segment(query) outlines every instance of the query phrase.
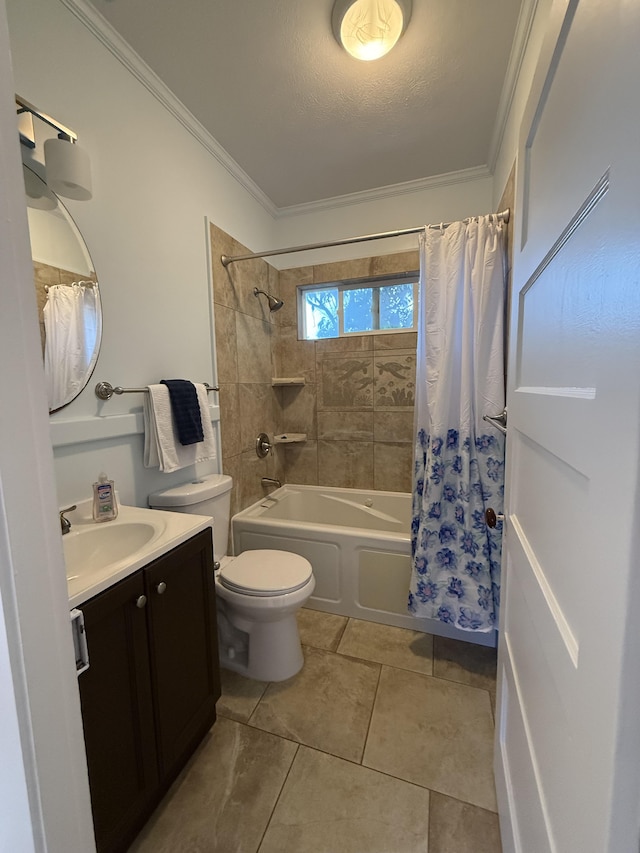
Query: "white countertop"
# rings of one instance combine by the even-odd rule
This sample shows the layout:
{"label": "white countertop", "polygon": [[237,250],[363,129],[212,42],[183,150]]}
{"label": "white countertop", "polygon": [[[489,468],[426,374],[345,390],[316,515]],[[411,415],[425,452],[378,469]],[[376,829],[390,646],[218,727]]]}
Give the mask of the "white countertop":
{"label": "white countertop", "polygon": [[[83,501],[74,512],[64,514],[71,523],[71,531],[63,536],[70,608],[75,608],[206,528],[213,528],[213,518],[206,516],[120,505],[117,519],[95,523],[91,515],[91,501]],[[143,543],[138,541],[141,537],[147,540]]]}

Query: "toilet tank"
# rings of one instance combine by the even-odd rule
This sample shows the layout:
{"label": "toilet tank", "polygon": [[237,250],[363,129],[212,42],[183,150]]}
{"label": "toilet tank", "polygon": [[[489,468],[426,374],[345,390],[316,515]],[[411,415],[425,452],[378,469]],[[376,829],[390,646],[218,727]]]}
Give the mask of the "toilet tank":
{"label": "toilet tank", "polygon": [[219,560],[227,554],[232,480],[228,475],[214,474],[199,478],[187,483],[149,494],[148,500],[150,508],[209,516],[214,519],[214,547],[215,559]]}

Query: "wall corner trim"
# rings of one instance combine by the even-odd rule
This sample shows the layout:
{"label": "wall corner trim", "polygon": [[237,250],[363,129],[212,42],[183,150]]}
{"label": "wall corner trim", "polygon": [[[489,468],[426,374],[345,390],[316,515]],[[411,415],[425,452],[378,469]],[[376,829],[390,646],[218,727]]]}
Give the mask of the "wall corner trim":
{"label": "wall corner trim", "polygon": [[[490,177],[494,174],[491,163],[457,171],[363,191],[279,208],[271,200],[158,76],[100,13],[86,0],[59,0],[165,108],[264,209],[272,218],[277,219],[349,206]],[[496,130],[501,122],[500,133],[493,136],[499,141],[491,148],[494,166],[516,80],[523,56],[519,54],[516,62],[512,54],[509,70],[514,66],[514,77],[509,96],[505,96],[506,83],[500,103],[506,99],[504,114],[499,110]],[[529,9],[529,16],[532,20],[537,0],[526,0],[518,23],[517,44],[525,8]],[[522,41],[521,54],[523,54],[531,24],[530,20]]]}
{"label": "wall corner trim", "polygon": [[490,169],[485,164],[475,167],[414,180],[330,198],[278,208],[276,215],[277,219],[339,208],[423,191],[493,177]]}

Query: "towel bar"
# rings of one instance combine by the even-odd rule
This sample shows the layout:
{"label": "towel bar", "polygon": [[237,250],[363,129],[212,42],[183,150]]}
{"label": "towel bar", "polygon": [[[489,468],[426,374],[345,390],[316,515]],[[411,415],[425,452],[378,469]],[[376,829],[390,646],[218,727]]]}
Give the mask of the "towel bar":
{"label": "towel bar", "polygon": [[483,420],[489,423],[496,428],[503,434],[507,435],[507,410],[506,406],[502,412],[496,416],[484,415]]}
{"label": "towel bar", "polygon": [[[148,393],[148,387],[130,388],[124,388],[120,386],[113,387],[109,382],[99,382],[95,387],[95,393],[98,398],[102,400],[109,400],[114,394],[119,395],[127,393]],[[207,383],[203,383],[208,392],[215,391],[219,391],[219,386],[211,386]]]}

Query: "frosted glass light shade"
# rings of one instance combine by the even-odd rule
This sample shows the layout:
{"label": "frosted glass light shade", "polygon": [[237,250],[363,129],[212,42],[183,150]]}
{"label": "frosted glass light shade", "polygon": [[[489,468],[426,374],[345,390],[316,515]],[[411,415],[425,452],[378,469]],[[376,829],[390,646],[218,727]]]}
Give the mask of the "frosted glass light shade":
{"label": "frosted glass light shade", "polygon": [[48,187],[59,195],[76,200],[86,201],[92,198],[92,187],[89,154],[77,145],[61,138],[52,138],[45,141],[44,148],[47,183]]}
{"label": "frosted glass light shade", "polygon": [[411,11],[411,0],[336,0],[333,11],[332,22],[335,37],[348,53],[355,58],[367,61],[380,58],[390,51],[397,42],[407,25]]}

